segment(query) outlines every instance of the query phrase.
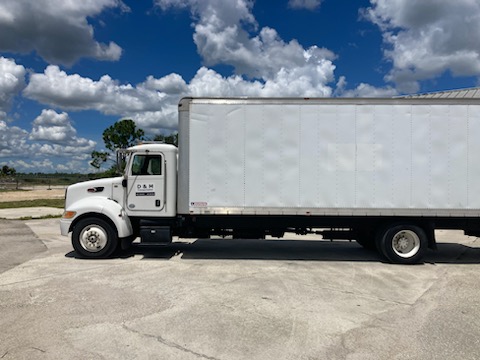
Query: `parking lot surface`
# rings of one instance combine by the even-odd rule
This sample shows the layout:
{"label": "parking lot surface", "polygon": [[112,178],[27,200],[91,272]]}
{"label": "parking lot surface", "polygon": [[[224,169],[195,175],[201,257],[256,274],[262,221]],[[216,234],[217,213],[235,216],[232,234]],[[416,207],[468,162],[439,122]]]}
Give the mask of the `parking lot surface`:
{"label": "parking lot surface", "polygon": [[237,240],[221,239],[180,241],[167,248],[134,247],[117,258],[105,260],[77,260],[68,238],[60,236],[57,219],[23,221],[0,220],[0,359],[322,359],[478,359],[480,352],[479,272],[480,244],[476,238],[464,236],[461,232],[437,231],[438,251],[428,253],[424,264],[412,266],[387,264],[374,252],[367,251],[354,242],[327,242],[314,237],[292,236],[283,240]]}

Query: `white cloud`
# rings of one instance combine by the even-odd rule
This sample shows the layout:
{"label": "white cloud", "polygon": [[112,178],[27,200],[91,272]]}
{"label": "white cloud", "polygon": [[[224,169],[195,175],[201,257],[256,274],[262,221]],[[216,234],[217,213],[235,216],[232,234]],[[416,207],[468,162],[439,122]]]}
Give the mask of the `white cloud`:
{"label": "white cloud", "polygon": [[355,89],[347,89],[347,82],[345,77],[341,76],[337,84],[334,96],[345,97],[371,97],[369,98],[378,97],[392,97],[398,95],[398,91],[394,88],[390,86],[380,87],[376,87],[369,84],[364,83],[360,83]]}
{"label": "white cloud", "polygon": [[31,75],[29,84],[24,91],[25,96],[36,100],[42,103],[56,106],[70,110],[81,110],[94,109],[100,111],[105,114],[111,114],[116,115],[128,111],[140,111],[156,110],[156,104],[161,98],[161,93],[156,91],[150,91],[150,89],[140,87],[136,88],[130,84],[124,85],[120,84],[107,75],[101,77],[99,81],[95,81],[89,78],[82,77],[77,74],[69,75],[64,71],[60,70],[58,66],[49,65],[43,74],[35,74]]}
{"label": "white cloud", "polygon": [[454,76],[480,76],[480,2],[469,0],[401,0],[371,0],[372,7],[363,10],[364,16],[379,27],[382,31],[386,48],[384,52],[386,58],[392,62],[393,67],[385,80],[395,82],[400,91],[411,92],[419,91],[419,81],[427,79],[433,79],[448,71]]}
{"label": "white cloud", "polygon": [[67,113],[58,114],[53,110],[43,110],[40,116],[35,119],[33,123],[33,128],[30,137],[31,140],[41,140],[59,143],[70,141],[75,135],[76,131],[71,124]]}
{"label": "white cloud", "polygon": [[16,64],[14,60],[0,57],[0,119],[5,119],[7,111],[10,109],[13,98],[25,87],[25,77],[26,71],[24,67]]}
{"label": "white cloud", "polygon": [[[14,166],[17,171],[29,171],[33,169],[44,172],[57,171],[67,171],[68,164],[72,165],[67,172],[89,171],[87,161],[96,145],[95,141],[77,137],[75,129],[66,113],[59,114],[52,110],[44,110],[34,121],[31,133],[18,127],[10,126],[4,121],[0,121],[0,158],[10,158],[9,166]],[[78,166],[79,161],[83,163],[84,167]]]}
{"label": "white cloud", "polygon": [[121,84],[106,75],[102,77],[97,81],[76,74],[70,75],[53,64],[46,68],[44,73],[31,75],[29,84],[24,91],[24,96],[48,105],[68,110],[96,110],[104,114],[131,118],[138,121],[139,125],[158,129],[163,128],[171,128],[176,126],[176,118],[174,124],[169,116],[166,120],[163,115],[171,112],[171,107],[177,104],[183,93],[188,91],[188,86],[178,74],[171,74],[160,79],[156,79],[150,76],[142,83],[135,86],[130,84]]}
{"label": "white cloud", "polygon": [[17,172],[37,172],[40,168],[41,171],[46,173],[54,171],[55,169],[52,161],[48,159],[26,161],[22,159],[18,159],[9,162],[10,166],[14,167]]}
{"label": "white cloud", "polygon": [[219,24],[238,24],[241,20],[251,24],[256,24],[255,17],[251,14],[251,10],[254,4],[253,0],[180,0],[153,0],[163,11],[173,8],[184,9],[189,8],[194,15],[198,14],[204,18],[210,18],[210,22],[218,22]]}
{"label": "white cloud", "polygon": [[0,120],[0,158],[3,157],[12,156],[18,154],[22,154],[25,152],[30,153],[29,149],[29,145],[27,144],[28,132],[18,127],[12,126],[13,127],[8,126],[6,122]]}
{"label": "white cloud", "polygon": [[65,172],[69,173],[73,172],[78,173],[86,173],[93,172],[93,168],[90,166],[86,166],[86,162],[82,160],[71,160],[64,163],[60,163],[55,165],[55,170],[59,172]]}
{"label": "white cloud", "polygon": [[237,75],[233,75],[229,77],[224,77],[213,70],[202,66],[197,72],[195,76],[191,81],[189,85],[189,93],[193,96],[233,96],[237,95],[250,96],[259,96],[264,86],[260,81],[248,81]]}
{"label": "white cloud", "polygon": [[[313,86],[318,96],[324,96],[331,93],[328,83],[334,80],[333,74],[335,67],[332,62],[336,58],[335,54],[327,49],[319,48],[315,46],[305,49],[294,39],[288,42],[283,41],[274,29],[265,27],[257,31],[258,26],[252,13],[253,1],[242,0],[234,1],[212,0],[156,0],[157,5],[166,11],[170,8],[190,8],[194,21],[194,40],[198,50],[206,66],[213,66],[219,64],[225,64],[233,66],[236,73],[267,82],[274,82],[278,79],[294,78],[299,71],[311,79],[305,83],[306,87],[311,90]],[[250,36],[251,32],[256,32],[257,36]]]}
{"label": "white cloud", "polygon": [[77,160],[85,160],[90,159],[91,153],[94,149],[95,145],[95,142],[88,140],[83,140],[76,144],[68,145],[67,146],[55,144],[42,144],[44,145],[34,144],[34,147],[40,156],[59,157]]}
{"label": "white cloud", "polygon": [[294,9],[301,9],[314,10],[319,8],[322,2],[322,0],[289,0],[288,5],[290,7]]}
{"label": "white cloud", "polygon": [[73,160],[66,160],[60,163],[56,163],[48,158],[44,158],[39,160],[23,159],[13,159],[8,161],[7,165],[16,169],[17,172],[22,172],[27,173],[31,172],[36,173],[36,172],[47,173],[55,172],[66,173],[85,173],[92,172],[92,168],[87,166],[85,161]]}
{"label": "white cloud", "polygon": [[[40,152],[43,153],[41,149],[45,149],[45,153],[51,155],[56,153],[61,148],[64,153],[68,151],[71,147],[76,148],[79,152],[92,151],[95,145],[95,142],[84,138],[78,138],[76,135],[77,131],[72,124],[68,114],[64,112],[60,114],[50,109],[44,109],[40,115],[33,121],[33,127],[29,137],[29,140],[44,141],[56,144],[54,145],[50,144],[41,147]],[[49,150],[53,148],[53,153]]]}
{"label": "white cloud", "polygon": [[95,17],[108,8],[118,8],[122,11],[128,11],[127,7],[119,0],[92,0],[76,1],[54,0],[2,0],[0,7],[0,51],[23,53],[28,53],[34,50],[47,62],[67,65],[71,65],[81,57],[89,57],[101,60],[118,60],[123,50],[115,43],[111,41],[107,44],[98,42],[94,39],[94,29],[88,22],[88,18]]}
{"label": "white cloud", "polygon": [[146,89],[159,91],[164,93],[173,94],[180,94],[188,92],[188,87],[186,83],[182,77],[177,74],[173,73],[161,78],[157,79],[152,76],[148,76],[146,81],[143,84],[144,88]]}

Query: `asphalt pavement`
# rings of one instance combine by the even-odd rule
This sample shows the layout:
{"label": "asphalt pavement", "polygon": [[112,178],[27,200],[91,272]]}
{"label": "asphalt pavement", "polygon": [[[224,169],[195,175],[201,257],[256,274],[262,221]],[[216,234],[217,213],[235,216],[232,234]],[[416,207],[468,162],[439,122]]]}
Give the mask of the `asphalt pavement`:
{"label": "asphalt pavement", "polygon": [[285,239],[249,240],[220,239],[180,241],[166,248],[136,246],[116,258],[105,260],[82,260],[75,257],[69,238],[59,235],[58,219],[39,220],[0,220],[0,359],[276,359],[423,359],[478,359],[480,352],[479,276],[480,246],[477,238],[464,236],[461,232],[441,231],[437,232],[438,252],[429,252],[424,264],[411,266],[387,264],[374,252],[367,251],[354,242],[327,242],[314,237],[291,236]]}

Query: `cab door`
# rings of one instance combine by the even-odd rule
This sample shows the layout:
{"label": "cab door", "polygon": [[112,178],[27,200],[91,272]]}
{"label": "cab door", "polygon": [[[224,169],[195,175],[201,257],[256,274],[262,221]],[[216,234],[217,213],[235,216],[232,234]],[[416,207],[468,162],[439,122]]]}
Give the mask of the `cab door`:
{"label": "cab door", "polygon": [[165,206],[165,163],[163,154],[159,153],[135,153],[131,162],[131,166],[129,170],[127,185],[127,195],[126,197],[128,210],[133,212],[140,211],[154,211],[159,212],[163,210]]}

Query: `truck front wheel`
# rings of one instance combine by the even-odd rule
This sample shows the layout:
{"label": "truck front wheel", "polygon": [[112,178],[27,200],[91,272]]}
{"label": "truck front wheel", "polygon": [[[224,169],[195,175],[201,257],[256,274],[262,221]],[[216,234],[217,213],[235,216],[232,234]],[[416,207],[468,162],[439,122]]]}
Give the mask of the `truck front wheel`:
{"label": "truck front wheel", "polygon": [[393,263],[404,264],[411,264],[418,263],[423,256],[428,246],[428,240],[425,232],[421,227],[414,225],[394,225],[379,233],[377,239],[377,248],[385,257]]}
{"label": "truck front wheel", "polygon": [[75,226],[72,235],[72,245],[79,256],[83,258],[107,258],[116,250],[118,243],[118,237],[115,230],[109,223],[101,219],[95,218],[86,218],[79,221]]}

